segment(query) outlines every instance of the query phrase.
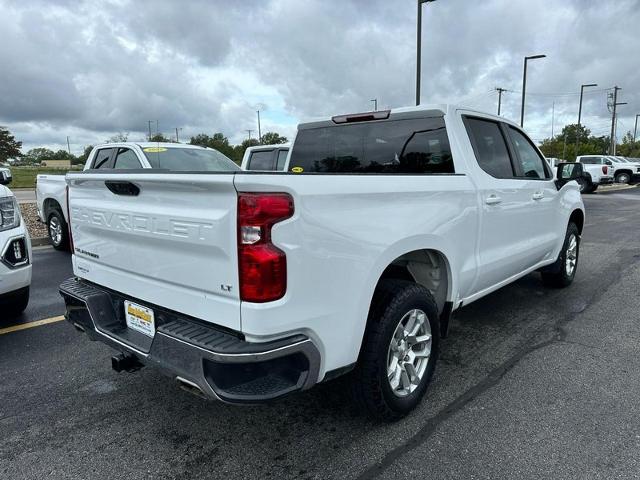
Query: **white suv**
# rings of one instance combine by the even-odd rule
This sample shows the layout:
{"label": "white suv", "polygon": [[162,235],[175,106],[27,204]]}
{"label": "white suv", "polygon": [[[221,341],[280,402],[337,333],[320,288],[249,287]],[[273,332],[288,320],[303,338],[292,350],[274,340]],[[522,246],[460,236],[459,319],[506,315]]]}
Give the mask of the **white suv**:
{"label": "white suv", "polygon": [[29,289],[31,281],[32,269],[30,260],[31,256],[31,244],[29,235],[22,219],[17,200],[11,191],[5,186],[11,182],[11,175],[8,169],[0,169],[0,309],[2,319],[8,318],[19,315],[27,306],[29,299]]}

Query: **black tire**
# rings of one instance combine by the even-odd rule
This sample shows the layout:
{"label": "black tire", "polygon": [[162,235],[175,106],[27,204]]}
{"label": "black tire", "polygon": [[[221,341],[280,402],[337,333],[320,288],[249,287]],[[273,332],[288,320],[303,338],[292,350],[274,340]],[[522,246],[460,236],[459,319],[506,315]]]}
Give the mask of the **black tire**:
{"label": "black tire", "polygon": [[[59,210],[51,210],[47,219],[47,231],[51,245],[56,249],[65,251],[69,250],[69,238],[68,227],[63,215]],[[59,234],[54,235],[54,233],[59,227]]]}
{"label": "black tire", "polygon": [[[580,244],[580,236],[578,228],[574,223],[569,223],[562,249],[558,258],[555,263],[544,269],[541,273],[544,284],[550,287],[559,288],[563,288],[568,286],[573,282],[578,265]],[[567,272],[566,264],[571,244],[571,237],[575,238],[576,243],[575,250],[575,265],[571,273]]]}
{"label": "black tire", "polygon": [[597,189],[597,185],[594,185],[592,181],[590,179],[586,179],[588,180],[585,180],[584,186],[585,187],[581,188],[581,193],[584,194],[588,194],[592,193]]}
{"label": "black tire", "polygon": [[618,183],[624,183],[629,184],[631,181],[631,176],[629,173],[621,172],[623,173],[618,173],[615,177],[615,182]]}
{"label": "black tire", "polygon": [[[439,351],[439,325],[437,305],[430,292],[423,286],[405,280],[382,280],[376,290],[369,314],[367,329],[363,341],[357,366],[352,373],[351,387],[354,400],[360,405],[374,418],[385,421],[395,421],[406,415],[418,405],[425,393],[435,368]],[[387,374],[389,346],[395,331],[403,317],[413,309],[418,309],[425,313],[431,330],[431,353],[428,359],[426,368],[414,390],[404,396],[398,396],[393,391]]]}
{"label": "black tire", "polygon": [[27,308],[29,301],[30,294],[29,287],[17,291],[15,294],[10,294],[8,298],[4,300],[0,305],[2,308],[2,312],[6,311],[9,318],[17,317]]}

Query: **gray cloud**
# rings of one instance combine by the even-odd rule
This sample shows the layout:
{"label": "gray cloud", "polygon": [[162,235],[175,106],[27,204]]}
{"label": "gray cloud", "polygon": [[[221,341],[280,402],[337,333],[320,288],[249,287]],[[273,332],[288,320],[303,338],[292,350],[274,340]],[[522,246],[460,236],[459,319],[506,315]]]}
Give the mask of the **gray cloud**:
{"label": "gray cloud", "polygon": [[[246,136],[245,129],[255,129],[255,109],[262,105],[264,129],[276,128],[291,136],[296,121],[318,116],[369,109],[371,98],[378,98],[380,107],[412,105],[414,98],[415,58],[415,0],[300,1],[296,0],[171,2],[167,1],[56,2],[0,0],[0,66],[0,124],[7,124],[28,147],[44,144],[61,145],[69,134],[77,151],[85,144],[101,141],[118,131],[130,131],[132,138],[143,138],[148,120],[159,120],[161,131],[168,133],[176,126],[183,127],[182,137],[201,132],[223,131],[237,142]],[[526,127],[536,140],[551,134],[551,109],[555,110],[555,129],[576,120],[579,84],[597,82],[601,87],[585,94],[583,121],[597,134],[607,134],[609,118],[604,88],[622,86],[621,100],[630,103],[621,109],[619,134],[633,127],[634,114],[640,111],[640,71],[637,67],[637,26],[640,22],[640,0],[610,2],[551,0],[538,2],[499,0],[480,2],[442,0],[424,5],[423,103],[460,102],[479,109],[495,111],[497,98],[494,87],[507,87],[503,111],[508,118],[518,119],[523,55],[546,53],[548,58],[530,63]]]}

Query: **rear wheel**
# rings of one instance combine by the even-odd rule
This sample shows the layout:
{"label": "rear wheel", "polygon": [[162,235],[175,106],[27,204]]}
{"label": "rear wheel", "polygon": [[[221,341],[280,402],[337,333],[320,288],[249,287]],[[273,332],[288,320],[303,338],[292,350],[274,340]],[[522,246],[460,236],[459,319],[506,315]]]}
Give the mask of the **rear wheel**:
{"label": "rear wheel", "polygon": [[68,230],[67,224],[62,213],[58,210],[53,210],[49,215],[47,222],[47,229],[49,238],[52,245],[55,249],[62,250],[68,250],[69,247]]}
{"label": "rear wheel", "polygon": [[555,263],[550,266],[541,272],[543,281],[548,286],[562,288],[569,286],[573,281],[577,268],[579,254],[580,236],[577,226],[573,223],[569,223],[566,234],[563,246],[559,256]]}
{"label": "rear wheel", "polygon": [[374,296],[358,364],[352,375],[352,390],[355,400],[365,408],[370,415],[381,420],[390,421],[402,418],[418,405],[425,393],[434,371],[439,349],[439,331],[438,310],[434,299],[427,289],[417,284],[401,280],[383,280],[378,287]]}

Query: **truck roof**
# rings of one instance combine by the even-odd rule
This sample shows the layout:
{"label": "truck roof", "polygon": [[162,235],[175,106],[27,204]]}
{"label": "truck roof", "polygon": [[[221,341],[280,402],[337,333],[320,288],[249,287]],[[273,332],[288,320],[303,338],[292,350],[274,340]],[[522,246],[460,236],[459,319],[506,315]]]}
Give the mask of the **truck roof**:
{"label": "truck roof", "polygon": [[311,128],[329,124],[334,124],[333,119],[337,117],[348,116],[354,115],[359,116],[369,114],[389,112],[389,116],[404,114],[421,113],[427,115],[441,115],[450,114],[458,110],[462,110],[480,115],[484,117],[493,119],[513,125],[519,128],[516,123],[504,117],[474,109],[469,107],[453,104],[423,104],[425,105],[391,108],[393,109],[364,112],[353,112],[335,116],[316,118],[299,124],[298,129]]}
{"label": "truck roof", "polygon": [[113,143],[107,143],[96,145],[95,148],[112,147],[120,147],[118,146],[126,147],[137,146],[141,148],[153,147],[176,148],[182,148],[205,149],[209,147],[203,147],[203,146],[180,143],[166,142],[117,142]]}

